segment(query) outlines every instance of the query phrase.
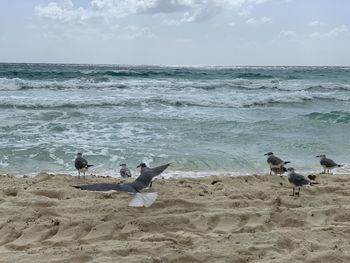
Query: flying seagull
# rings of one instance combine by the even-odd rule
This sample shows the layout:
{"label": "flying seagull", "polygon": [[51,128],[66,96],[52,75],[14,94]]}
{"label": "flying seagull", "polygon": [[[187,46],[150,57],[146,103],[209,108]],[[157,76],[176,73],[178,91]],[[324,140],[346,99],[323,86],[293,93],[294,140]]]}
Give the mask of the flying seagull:
{"label": "flying seagull", "polygon": [[[303,175],[296,173],[295,172],[294,168],[287,168],[288,174],[288,179],[290,183],[294,185],[293,188],[293,192],[292,196],[297,195],[299,196],[300,194],[300,187],[309,185],[318,184],[315,182],[310,181],[303,176]],[[298,192],[295,192],[295,187],[298,187]]]}
{"label": "flying seagull", "polygon": [[119,165],[123,168],[120,169],[120,173],[121,177],[125,178],[130,177],[131,177],[131,172],[129,168],[127,168],[126,164],[121,164]]}
{"label": "flying seagull", "polygon": [[290,163],[290,161],[284,161],[279,158],[276,156],[274,156],[273,152],[269,152],[265,154],[264,155],[264,156],[268,156],[267,159],[267,163],[269,164],[270,168],[270,176],[273,170],[274,171],[276,175],[278,172],[275,171],[285,171],[285,169],[284,165]]}
{"label": "flying seagull", "polygon": [[75,167],[78,171],[78,175],[80,178],[80,173],[82,172],[85,178],[85,173],[88,169],[89,167],[94,166],[88,164],[87,160],[82,157],[82,153],[78,152],[80,153],[77,153],[77,156],[75,160]]}
{"label": "flying seagull", "polygon": [[104,183],[92,184],[88,185],[74,186],[75,187],[82,190],[95,191],[106,192],[108,191],[127,192],[135,195],[131,200],[128,205],[132,207],[148,207],[152,205],[157,197],[157,192],[149,193],[139,192],[143,189],[149,187],[151,182],[154,177],[162,173],[170,164],[167,164],[152,168],[147,167],[143,162],[137,167],[141,167],[140,175],[134,182],[130,183],[117,184],[111,183]]}
{"label": "flying seagull", "polygon": [[326,155],[322,154],[322,155],[315,156],[319,158],[320,158],[320,163],[323,168],[324,168],[324,172],[322,173],[326,173],[328,169],[328,173],[330,173],[330,170],[337,167],[341,167],[344,165],[340,165],[334,162],[332,159],[326,158]]}

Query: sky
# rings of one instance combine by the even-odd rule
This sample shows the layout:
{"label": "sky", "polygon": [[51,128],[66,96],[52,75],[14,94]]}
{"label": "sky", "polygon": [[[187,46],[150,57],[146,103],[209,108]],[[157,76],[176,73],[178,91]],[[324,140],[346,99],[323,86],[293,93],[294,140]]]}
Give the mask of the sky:
{"label": "sky", "polygon": [[263,66],[350,66],[350,0],[344,0],[48,0],[1,0],[0,5],[0,62],[106,64],[186,65]]}

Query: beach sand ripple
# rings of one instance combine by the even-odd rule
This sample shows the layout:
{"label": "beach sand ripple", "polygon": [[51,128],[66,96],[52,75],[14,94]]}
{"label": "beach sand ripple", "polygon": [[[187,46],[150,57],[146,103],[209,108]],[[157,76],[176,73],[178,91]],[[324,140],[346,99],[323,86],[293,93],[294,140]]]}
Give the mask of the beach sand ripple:
{"label": "beach sand ripple", "polygon": [[201,178],[159,179],[154,182],[151,190],[160,193],[157,200],[150,208],[132,208],[127,206],[131,196],[124,193],[101,193],[81,191],[70,186],[74,185],[99,182],[117,182],[116,178],[88,176],[85,180],[67,175],[53,175],[42,173],[35,177],[20,178],[0,175],[0,262],[61,262],[232,262],[306,262],[311,263],[350,262],[350,189],[348,184],[350,176],[340,175],[317,175],[318,186],[301,189],[301,197],[291,197],[291,188],[286,177],[268,176],[214,177]]}

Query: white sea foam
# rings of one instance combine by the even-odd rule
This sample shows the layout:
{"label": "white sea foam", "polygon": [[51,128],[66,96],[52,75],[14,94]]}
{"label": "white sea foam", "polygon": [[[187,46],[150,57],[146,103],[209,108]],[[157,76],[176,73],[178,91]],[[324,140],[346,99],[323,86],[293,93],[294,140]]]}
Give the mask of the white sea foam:
{"label": "white sea foam", "polygon": [[[93,166],[88,172],[104,175],[119,176],[119,162],[126,162],[133,170],[133,174],[139,174],[136,165],[143,161],[149,163],[151,167],[170,162],[175,163],[164,175],[165,177],[202,176],[217,174],[237,175],[268,172],[265,160],[259,156],[267,150],[289,155],[298,171],[307,173],[309,168],[320,168],[314,160],[306,161],[317,152],[333,153],[335,159],[347,153],[349,148],[346,136],[349,129],[350,76],[348,70],[336,68],[313,68],[285,67],[281,68],[241,67],[203,67],[197,68],[130,67],[59,66],[51,65],[39,68],[35,65],[28,67],[15,66],[13,71],[0,70],[0,157],[8,155],[8,159],[0,159],[0,171],[18,173],[45,170],[55,172],[63,170],[76,174],[73,164],[76,153],[81,151]],[[343,168],[334,172],[341,172]]]}
{"label": "white sea foam", "polygon": [[179,107],[183,106],[194,107],[206,107],[235,108],[270,105],[276,103],[288,104],[314,100],[345,101],[350,101],[350,94],[339,93],[335,92],[313,92],[302,90],[298,91],[294,91],[259,93],[252,94],[240,93],[234,91],[225,93],[205,94],[199,97],[197,92],[186,93],[182,92],[170,93],[159,95],[146,92],[142,94],[134,92],[133,97],[130,93],[110,95],[102,93],[93,94],[67,93],[63,93],[59,95],[48,93],[36,93],[34,97],[25,94],[17,95],[0,96],[0,107],[44,108],[76,108],[99,107],[135,107],[142,106],[144,111],[150,111],[150,106],[174,106]]}

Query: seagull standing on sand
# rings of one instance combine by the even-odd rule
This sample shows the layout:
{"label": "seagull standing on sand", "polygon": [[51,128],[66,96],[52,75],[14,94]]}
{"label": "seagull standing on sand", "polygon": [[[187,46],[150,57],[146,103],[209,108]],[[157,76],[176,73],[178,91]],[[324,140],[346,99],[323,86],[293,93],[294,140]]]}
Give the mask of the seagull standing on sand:
{"label": "seagull standing on sand", "polygon": [[283,173],[287,172],[287,168],[284,166],[282,166],[278,168],[271,168],[271,170],[274,174],[275,172],[275,175],[280,174],[285,174]]}
{"label": "seagull standing on sand", "polygon": [[77,153],[77,156],[75,160],[75,167],[78,171],[78,175],[80,178],[80,173],[82,172],[85,178],[85,173],[88,169],[89,167],[94,166],[88,164],[87,160],[82,157],[82,153]]}
{"label": "seagull standing on sand", "polygon": [[[315,182],[310,181],[303,176],[303,175],[295,173],[295,172],[294,168],[287,168],[288,174],[288,179],[290,183],[294,185],[293,188],[293,192],[292,196],[297,195],[299,196],[300,194],[300,187],[309,185],[318,184]],[[295,187],[298,187],[298,192],[295,193]]]}
{"label": "seagull standing on sand", "polygon": [[121,177],[125,178],[130,177],[131,177],[131,172],[129,168],[127,168],[126,164],[121,164],[119,165],[123,168],[120,169],[120,173]]}
{"label": "seagull standing on sand", "polygon": [[270,168],[270,176],[273,170],[277,175],[276,169],[281,171],[285,171],[285,169],[284,165],[290,163],[290,161],[284,161],[279,158],[276,156],[274,156],[273,152],[269,152],[265,154],[264,155],[264,156],[268,156],[267,159],[267,163],[269,164]]}
{"label": "seagull standing on sand", "polygon": [[119,184],[109,183],[105,183],[91,184],[89,185],[73,186],[82,190],[95,191],[106,192],[108,191],[127,192],[135,195],[131,200],[128,205],[132,207],[148,207],[152,205],[157,197],[157,192],[151,193],[141,193],[140,191],[145,188],[149,186],[153,178],[161,173],[171,164],[167,164],[160,166],[152,168],[147,167],[143,162],[137,167],[141,167],[141,171],[140,175],[134,182],[130,183]]}
{"label": "seagull standing on sand", "polygon": [[334,168],[341,167],[344,165],[340,165],[334,162],[332,159],[326,158],[326,155],[322,154],[323,155],[319,155],[315,157],[320,158],[320,163],[323,168],[324,168],[324,172],[322,173],[326,173],[328,169],[328,173],[330,173],[330,170]]}

